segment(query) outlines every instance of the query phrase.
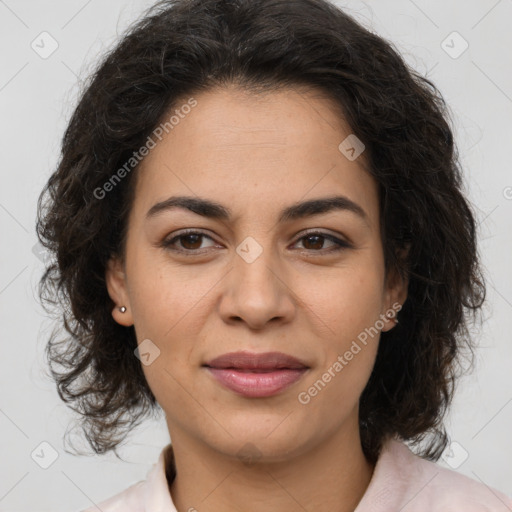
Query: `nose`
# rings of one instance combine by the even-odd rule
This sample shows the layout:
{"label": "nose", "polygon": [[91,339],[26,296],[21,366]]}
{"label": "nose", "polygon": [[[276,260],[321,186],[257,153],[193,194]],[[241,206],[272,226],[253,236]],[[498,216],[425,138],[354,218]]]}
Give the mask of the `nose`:
{"label": "nose", "polygon": [[251,329],[258,330],[263,328],[269,323],[290,323],[295,315],[297,302],[287,273],[279,263],[275,254],[268,247],[253,261],[245,259],[237,253],[234,257],[233,268],[223,281],[223,288],[219,308],[220,314],[225,322],[230,324],[244,323]]}

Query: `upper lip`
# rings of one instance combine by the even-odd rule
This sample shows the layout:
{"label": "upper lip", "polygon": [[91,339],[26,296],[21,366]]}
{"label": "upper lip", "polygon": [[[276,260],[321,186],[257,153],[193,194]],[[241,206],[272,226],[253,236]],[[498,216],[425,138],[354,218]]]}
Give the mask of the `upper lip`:
{"label": "upper lip", "polygon": [[229,368],[244,369],[301,369],[308,368],[308,366],[295,357],[279,352],[254,353],[242,351],[224,354],[209,361],[203,365],[208,367],[225,369]]}

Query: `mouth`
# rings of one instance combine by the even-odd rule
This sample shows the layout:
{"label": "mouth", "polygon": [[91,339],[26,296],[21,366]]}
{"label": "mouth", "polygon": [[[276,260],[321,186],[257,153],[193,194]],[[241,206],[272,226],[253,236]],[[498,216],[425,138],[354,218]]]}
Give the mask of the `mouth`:
{"label": "mouth", "polygon": [[210,361],[203,365],[214,378],[218,382],[235,393],[246,397],[255,398],[269,397],[279,393],[299,380],[309,368],[305,363],[294,357],[278,352],[256,353],[240,352],[225,354]]}

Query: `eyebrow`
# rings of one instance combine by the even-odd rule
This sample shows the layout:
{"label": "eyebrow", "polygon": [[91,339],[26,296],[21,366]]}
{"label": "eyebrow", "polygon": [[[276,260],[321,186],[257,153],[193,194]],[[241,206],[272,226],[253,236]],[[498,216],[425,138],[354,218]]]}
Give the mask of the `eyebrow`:
{"label": "eyebrow", "polygon": [[[280,212],[279,217],[279,222],[282,223],[311,216],[323,214],[334,211],[348,211],[358,216],[369,225],[369,217],[362,207],[347,197],[342,195],[328,197],[310,200],[293,204]],[[185,209],[204,217],[225,221],[229,221],[232,216],[232,212],[229,208],[211,200],[189,196],[173,196],[155,204],[149,209],[146,215],[146,219],[154,217],[165,211],[177,208]]]}

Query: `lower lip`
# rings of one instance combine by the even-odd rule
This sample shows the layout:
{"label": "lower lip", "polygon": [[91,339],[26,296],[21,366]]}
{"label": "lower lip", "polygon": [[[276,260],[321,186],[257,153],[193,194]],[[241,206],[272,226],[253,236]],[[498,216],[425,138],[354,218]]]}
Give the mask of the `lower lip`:
{"label": "lower lip", "polygon": [[222,384],[229,389],[245,397],[268,397],[276,394],[298,381],[307,370],[307,368],[297,369],[284,369],[267,372],[256,373],[232,369],[223,369],[207,367],[211,374]]}

